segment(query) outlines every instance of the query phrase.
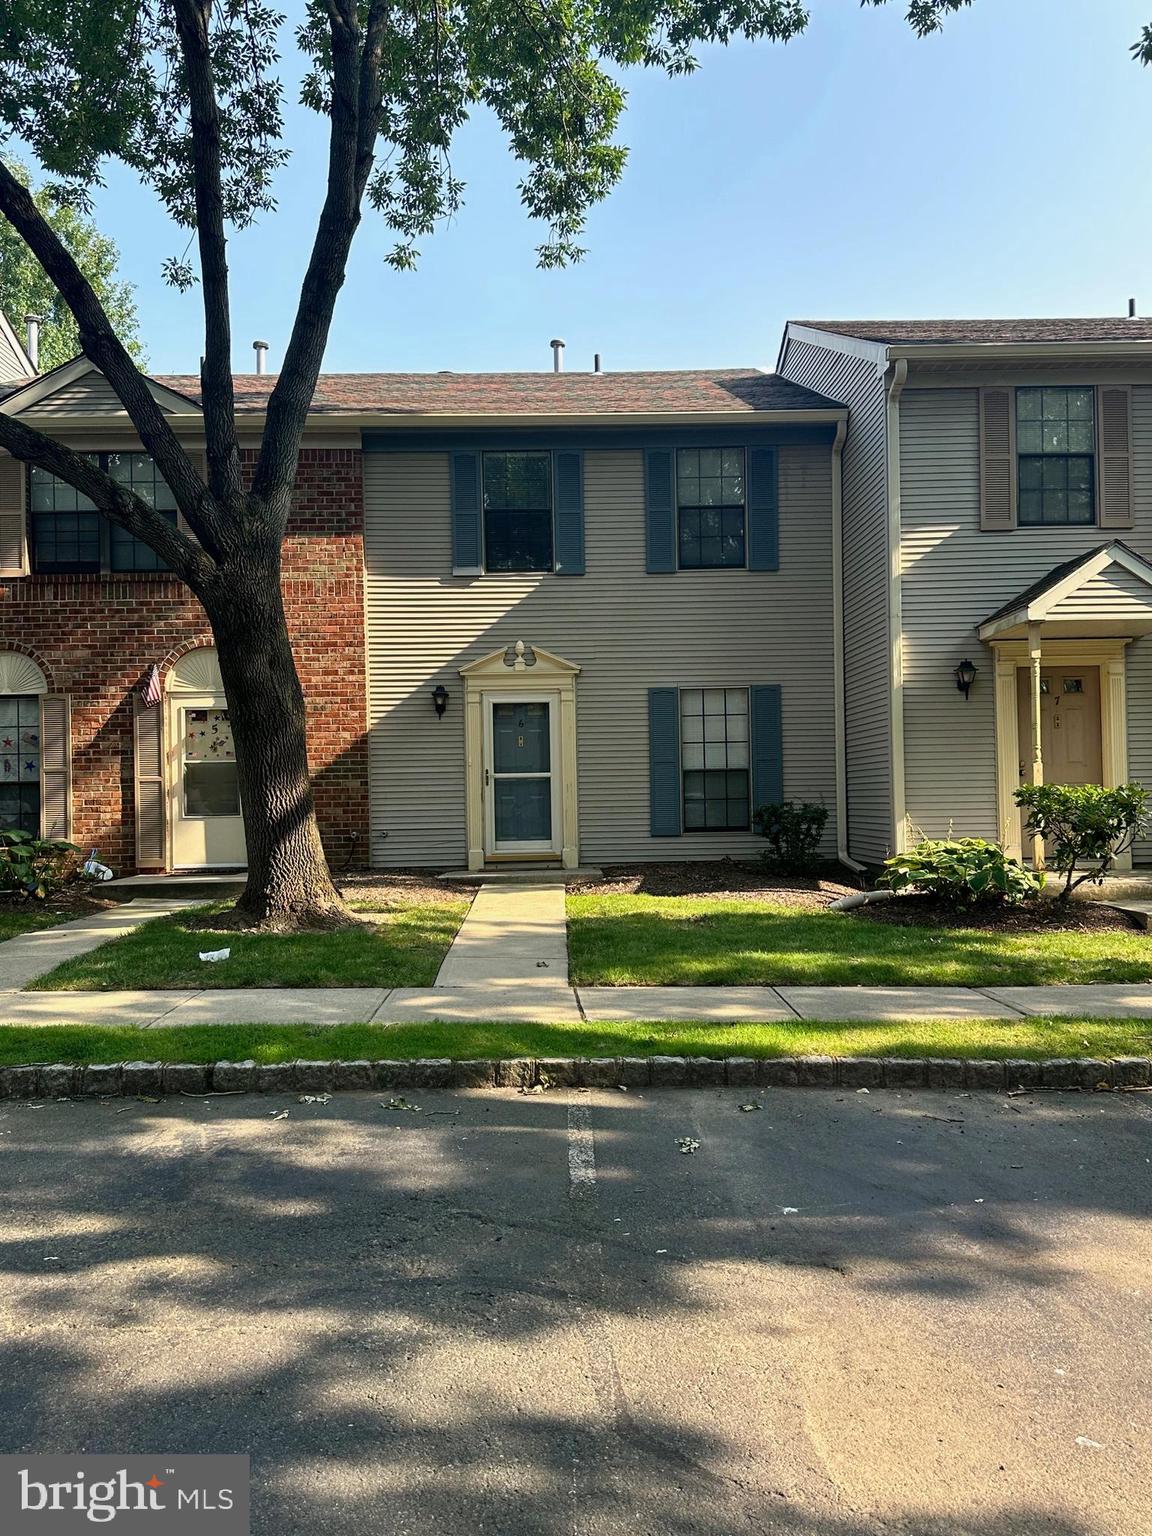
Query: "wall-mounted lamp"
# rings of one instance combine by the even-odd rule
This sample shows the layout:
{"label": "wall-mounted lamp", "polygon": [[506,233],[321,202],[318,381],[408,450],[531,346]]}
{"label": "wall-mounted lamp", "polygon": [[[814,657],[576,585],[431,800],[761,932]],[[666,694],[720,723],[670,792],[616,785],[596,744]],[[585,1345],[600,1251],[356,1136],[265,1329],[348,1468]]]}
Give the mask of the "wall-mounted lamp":
{"label": "wall-mounted lamp", "polygon": [[433,691],[431,696],[437,716],[441,717],[445,714],[449,700],[449,693],[443,684],[437,684]]}
{"label": "wall-mounted lamp", "polygon": [[962,692],[967,701],[970,690],[974,682],[978,669],[972,661],[966,658],[957,665],[954,671],[957,689]]}

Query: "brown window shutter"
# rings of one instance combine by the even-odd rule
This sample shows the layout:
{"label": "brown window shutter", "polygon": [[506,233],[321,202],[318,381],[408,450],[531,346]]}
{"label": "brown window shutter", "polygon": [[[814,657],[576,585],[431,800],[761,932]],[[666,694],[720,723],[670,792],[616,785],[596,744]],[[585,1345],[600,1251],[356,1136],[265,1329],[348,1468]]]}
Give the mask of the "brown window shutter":
{"label": "brown window shutter", "polygon": [[41,834],[44,838],[71,840],[71,770],[70,703],[68,695],[46,694],[41,697],[41,750],[40,767],[41,789]]}
{"label": "brown window shutter", "polygon": [[980,470],[981,478],[980,527],[987,531],[1008,531],[1016,527],[1017,473],[1015,442],[1015,392],[1012,388],[988,387],[980,389]]}
{"label": "brown window shutter", "polygon": [[163,704],[146,709],[138,696],[134,694],[134,774],[136,837],[136,866],[143,870],[163,869],[166,863],[164,759],[163,750]]}
{"label": "brown window shutter", "polygon": [[18,460],[5,454],[0,456],[0,577],[22,576],[28,574],[27,524],[24,489],[24,465]]}
{"label": "brown window shutter", "polygon": [[1133,524],[1131,390],[1130,386],[1102,386],[1097,390],[1099,431],[1098,456],[1098,525],[1103,528],[1131,528]]}

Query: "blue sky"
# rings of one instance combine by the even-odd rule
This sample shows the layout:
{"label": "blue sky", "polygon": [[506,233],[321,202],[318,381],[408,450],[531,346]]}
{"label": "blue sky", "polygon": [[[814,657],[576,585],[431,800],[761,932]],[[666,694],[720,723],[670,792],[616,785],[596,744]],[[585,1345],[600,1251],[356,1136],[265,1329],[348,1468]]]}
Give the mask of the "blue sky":
{"label": "blue sky", "polygon": [[[772,365],[785,318],[1122,313],[1131,294],[1152,314],[1152,72],[1130,62],[1128,46],[1152,17],[1152,0],[978,0],[936,37],[919,42],[903,20],[904,0],[862,11],[855,0],[810,0],[811,28],[798,42],[703,50],[700,72],[686,80],[634,73],[622,136],[631,154],[622,184],[590,218],[585,262],[562,272],[540,272],[534,254],[540,235],[519,208],[516,166],[489,120],[470,123],[454,150],[454,168],[468,183],[464,213],[427,241],[416,274],[395,274],[381,261],[391,239],[370,213],[362,226],[325,360],[327,370],[546,369],[551,336],[566,338],[568,368],[589,368],[597,350],[608,369]],[[231,244],[237,370],[252,368],[251,339],[268,338],[274,369],[289,329],[325,163],[314,117],[297,116],[306,137],[280,180],[281,211]],[[124,274],[136,283],[151,366],[157,373],[194,371],[200,351],[198,300],[163,288],[159,262],[184,244],[143,189],[116,173],[97,203],[100,224],[122,245]]]}

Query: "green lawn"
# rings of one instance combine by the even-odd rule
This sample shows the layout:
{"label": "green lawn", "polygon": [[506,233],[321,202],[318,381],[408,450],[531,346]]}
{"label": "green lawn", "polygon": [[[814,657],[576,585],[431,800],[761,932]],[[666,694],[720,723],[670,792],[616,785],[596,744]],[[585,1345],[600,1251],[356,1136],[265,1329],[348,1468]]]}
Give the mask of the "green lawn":
{"label": "green lawn", "polygon": [[772,1057],[790,1055],[957,1057],[982,1059],[1152,1055],[1152,1020],[1033,1018],[1018,1021],[897,1021],[883,1024],[859,1023],[733,1025],[615,1023],[568,1025],[524,1024],[442,1024],[319,1026],[234,1025],[155,1028],[144,1031],[126,1027],[0,1027],[0,1064],[43,1062],[105,1062],[138,1059],[196,1062],[252,1059],[263,1063],[297,1059],[530,1058],[557,1056],[635,1056],[656,1055]]}
{"label": "green lawn", "polygon": [[0,942],[26,933],[50,928],[75,919],[81,913],[56,911],[40,902],[27,902],[15,907],[0,906]]}
{"label": "green lawn", "polygon": [[690,897],[570,894],[567,901],[571,975],[576,984],[986,985],[1152,981],[1152,938],[1136,930],[1044,931],[1012,935],[962,927],[907,927],[832,912],[804,913],[766,903]]}
{"label": "green lawn", "polygon": [[[214,910],[210,907],[193,908],[175,917],[157,919],[82,956],[66,962],[32,984],[35,990],[102,990],[164,988],[430,986],[469,906],[468,898],[458,898],[435,904],[396,906],[362,929],[310,934],[250,934],[188,928],[189,917]],[[217,964],[199,961],[199,953],[227,947],[232,951],[230,958]]]}

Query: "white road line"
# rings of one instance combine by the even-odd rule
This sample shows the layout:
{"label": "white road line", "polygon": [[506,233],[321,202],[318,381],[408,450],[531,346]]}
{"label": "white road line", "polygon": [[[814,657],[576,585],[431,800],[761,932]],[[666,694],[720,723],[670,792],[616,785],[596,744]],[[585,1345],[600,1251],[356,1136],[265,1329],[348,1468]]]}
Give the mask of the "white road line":
{"label": "white road line", "polygon": [[595,1148],[591,1122],[590,1105],[586,1102],[569,1102],[567,1115],[568,1131],[568,1157],[570,1188],[569,1193],[572,1198],[583,1198],[595,1193],[596,1185]]}

